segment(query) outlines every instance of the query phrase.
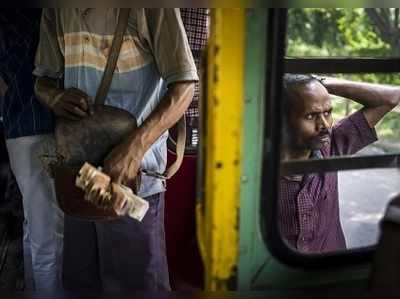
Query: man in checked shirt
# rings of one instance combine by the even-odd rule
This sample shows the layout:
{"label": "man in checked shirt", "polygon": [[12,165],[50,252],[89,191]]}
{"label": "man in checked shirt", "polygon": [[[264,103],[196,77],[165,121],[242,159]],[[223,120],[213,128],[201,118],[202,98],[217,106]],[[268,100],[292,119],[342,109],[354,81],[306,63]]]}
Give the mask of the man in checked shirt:
{"label": "man in checked shirt", "polygon": [[[285,131],[283,145],[283,160],[322,158],[333,156],[351,155],[378,139],[374,127],[380,120],[400,102],[400,87],[356,82],[332,78],[319,79],[309,75],[292,75],[286,74],[284,78],[284,89],[283,93],[284,107],[284,125]],[[280,179],[280,198],[278,202],[278,212],[279,226],[282,236],[289,245],[302,252],[314,253],[347,249],[339,216],[338,189],[337,172],[285,176]],[[330,94],[347,98],[362,104],[363,108],[338,122],[333,124]]]}

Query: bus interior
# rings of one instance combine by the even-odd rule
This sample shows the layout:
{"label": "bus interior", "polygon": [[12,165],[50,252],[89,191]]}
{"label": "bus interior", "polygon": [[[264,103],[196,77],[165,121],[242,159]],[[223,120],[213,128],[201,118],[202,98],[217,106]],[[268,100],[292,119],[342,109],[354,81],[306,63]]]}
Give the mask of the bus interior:
{"label": "bus interior", "polygon": [[[277,8],[187,8],[180,11],[200,77],[193,101],[186,113],[187,133],[185,156],[179,172],[168,182],[166,195],[165,224],[168,262],[171,286],[176,296],[188,297],[215,296],[223,298],[334,298],[340,296],[363,298],[397,298],[400,294],[400,256],[398,236],[400,228],[394,224],[382,225],[382,218],[389,201],[399,193],[400,155],[400,106],[391,111],[386,123],[378,127],[378,135],[384,139],[359,155],[327,158],[315,160],[281,161],[282,125],[283,120],[282,85],[284,74],[315,74],[370,81],[375,83],[396,84],[396,77],[400,72],[400,57],[396,53],[375,57],[369,52],[364,56],[339,49],[329,52],[329,44],[322,39],[333,37],[319,31],[318,22],[350,35],[366,29],[364,22],[372,12],[362,8],[335,9]],[[347,250],[329,252],[303,253],[290,247],[280,234],[277,214],[279,179],[282,174],[311,173],[315,172],[339,172],[339,195],[342,225],[345,231]],[[1,150],[0,213],[0,295],[5,291],[19,291],[23,296],[22,227],[21,197],[8,165],[6,148],[2,138]],[[334,111],[338,111],[337,119],[345,116],[358,108],[343,99],[338,99]],[[177,133],[171,130],[168,142],[168,162],[175,159],[174,147]],[[392,13],[398,22],[399,8],[377,9],[375,13]],[[317,37],[314,46],[307,38],[313,31]],[[188,11],[197,12],[198,19],[190,19]],[[378,30],[360,34],[378,36]],[[61,293],[51,298],[78,295]],[[358,47],[361,42],[354,41],[351,46]],[[367,26],[375,24],[372,17]],[[342,45],[342,49],[350,49],[348,45]]]}

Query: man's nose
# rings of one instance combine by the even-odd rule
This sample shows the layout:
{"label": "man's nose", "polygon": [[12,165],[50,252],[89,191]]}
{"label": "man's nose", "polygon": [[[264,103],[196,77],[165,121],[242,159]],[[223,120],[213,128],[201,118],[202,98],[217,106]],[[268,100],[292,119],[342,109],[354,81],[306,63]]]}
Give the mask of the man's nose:
{"label": "man's nose", "polygon": [[320,114],[318,118],[318,123],[319,129],[325,129],[329,128],[329,123],[326,117],[322,114]]}

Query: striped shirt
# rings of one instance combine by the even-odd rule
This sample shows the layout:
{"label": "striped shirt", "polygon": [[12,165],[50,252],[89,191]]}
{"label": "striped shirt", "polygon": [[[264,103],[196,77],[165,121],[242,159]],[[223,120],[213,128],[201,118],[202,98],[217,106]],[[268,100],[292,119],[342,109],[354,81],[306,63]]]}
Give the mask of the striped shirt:
{"label": "striped shirt", "polygon": [[[131,9],[127,31],[124,37],[120,54],[111,86],[108,93],[105,104],[124,109],[130,112],[136,119],[139,125],[146,119],[159,103],[166,91],[166,87],[173,82],[198,80],[197,72],[190,49],[180,15],[179,9]],[[110,50],[118,18],[119,9],[45,9],[42,17],[40,41],[36,57],[35,75],[56,78],[64,78],[64,88],[74,87],[84,91],[90,96],[94,98],[102,76]],[[142,168],[163,173],[166,166],[166,132],[153,145],[145,155],[142,164]],[[142,182],[138,195],[145,197],[165,190],[162,181],[143,175]]]}
{"label": "striped shirt", "polygon": [[39,29],[41,10],[37,9],[4,9],[0,11],[0,76],[8,87],[7,92],[0,103],[1,116],[3,123],[5,135],[7,139],[48,133],[52,132],[53,128],[52,116],[49,110],[39,103],[33,93],[34,77],[31,75],[34,67],[34,57],[39,37]]}
{"label": "striped shirt", "polygon": [[[279,228],[284,239],[294,248],[300,251],[314,253],[346,249],[345,239],[340,221],[338,195],[338,181],[337,172],[305,175],[302,180],[296,180],[283,177],[280,181],[280,197],[278,203],[278,210]],[[320,158],[334,156],[351,155],[377,140],[375,129],[369,127],[362,111],[358,111],[343,119],[333,126],[330,143],[314,154],[313,158]]]}

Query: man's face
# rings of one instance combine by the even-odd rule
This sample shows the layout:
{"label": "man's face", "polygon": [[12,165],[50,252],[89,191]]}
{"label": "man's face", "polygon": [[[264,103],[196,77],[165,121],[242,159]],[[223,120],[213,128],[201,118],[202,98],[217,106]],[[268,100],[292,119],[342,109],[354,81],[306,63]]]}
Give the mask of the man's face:
{"label": "man's face", "polygon": [[290,112],[289,119],[289,129],[290,141],[289,146],[294,149],[307,150],[316,150],[320,149],[330,141],[330,134],[333,121],[331,113],[332,109],[331,102],[329,94],[324,86],[318,82],[312,82],[308,84],[296,87],[291,91],[292,96],[296,98]]}

